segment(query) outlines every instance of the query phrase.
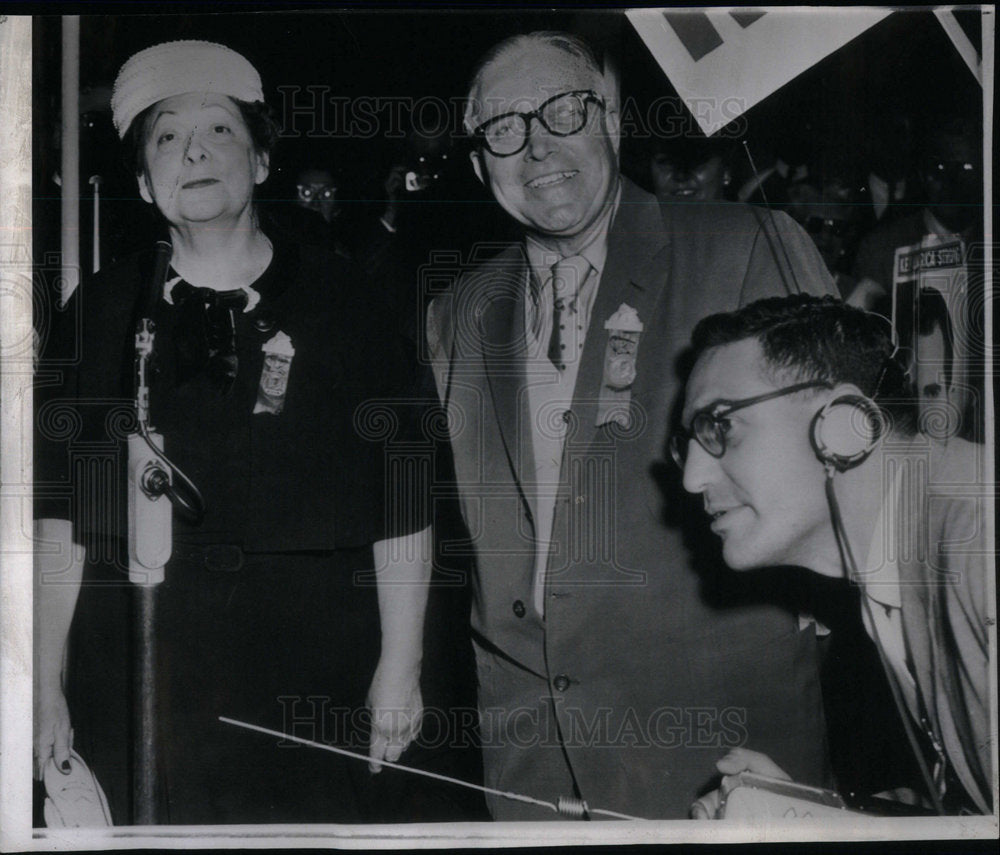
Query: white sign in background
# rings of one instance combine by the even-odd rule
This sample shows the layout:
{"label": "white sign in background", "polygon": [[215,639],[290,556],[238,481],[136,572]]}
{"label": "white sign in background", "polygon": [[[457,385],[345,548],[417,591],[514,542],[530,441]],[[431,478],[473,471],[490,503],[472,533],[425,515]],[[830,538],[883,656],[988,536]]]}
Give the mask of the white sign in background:
{"label": "white sign in background", "polygon": [[891,14],[887,9],[787,8],[763,12],[747,8],[727,10],[713,9],[684,10],[662,9],[633,10],[626,15],[706,135],[712,134],[775,91]]}

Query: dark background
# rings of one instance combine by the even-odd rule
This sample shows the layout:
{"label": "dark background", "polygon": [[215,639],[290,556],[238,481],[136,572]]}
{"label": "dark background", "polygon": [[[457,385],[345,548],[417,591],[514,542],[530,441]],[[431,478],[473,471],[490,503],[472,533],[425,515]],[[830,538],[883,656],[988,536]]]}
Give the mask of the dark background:
{"label": "dark background", "polygon": [[[460,137],[461,118],[458,106],[477,58],[489,47],[508,35],[539,29],[562,29],[582,36],[620,68],[623,97],[632,98],[641,121],[651,100],[676,93],[621,11],[614,10],[480,11],[464,9],[319,11],[309,6],[306,11],[211,14],[139,14],[83,15],[81,25],[81,111],[88,110],[81,127],[81,208],[87,209],[89,175],[102,174],[108,217],[103,254],[119,255],[119,245],[143,241],[133,210],[122,216],[128,228],[117,228],[111,203],[115,198],[138,199],[133,179],[123,171],[106,101],[118,67],[136,51],[161,41],[192,38],[219,41],[246,55],[260,71],[266,96],[287,132],[272,160],[272,175],[260,194],[261,201],[282,204],[292,201],[296,165],[319,155],[335,162],[348,186],[347,202],[379,200],[385,175],[406,131],[404,102],[425,103],[427,121],[440,114],[440,104],[452,104],[451,126]],[[892,15],[754,107],[720,133],[745,139],[760,170],[779,157],[790,163],[846,163],[861,176],[873,169],[884,177],[907,172],[915,134],[936,116],[956,112],[981,117],[982,91],[931,11],[909,10]],[[60,19],[38,15],[34,32],[36,251],[58,249],[58,189],[51,177],[59,170]],[[647,187],[644,129],[632,125],[623,142],[622,160],[625,173]],[[460,151],[455,176],[462,197],[487,201]],[[960,23],[978,49],[981,38],[978,12],[958,12]],[[363,110],[368,111],[352,125],[344,122],[345,109]],[[494,240],[503,218],[483,219]],[[749,166],[742,156],[736,167],[749,177]],[[114,4],[115,12],[144,6]],[[90,242],[83,240],[85,268]],[[701,136],[690,125],[682,134]],[[321,106],[324,94],[336,103]]]}

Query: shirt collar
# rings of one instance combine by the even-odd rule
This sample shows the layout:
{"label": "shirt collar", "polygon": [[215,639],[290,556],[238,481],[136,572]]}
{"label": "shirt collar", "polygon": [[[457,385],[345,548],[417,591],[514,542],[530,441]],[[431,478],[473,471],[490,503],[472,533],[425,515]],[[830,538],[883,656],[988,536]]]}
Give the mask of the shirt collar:
{"label": "shirt collar", "polygon": [[[173,289],[184,278],[177,274],[171,267],[168,272],[168,276],[164,284],[163,298],[168,304],[173,305],[174,303],[172,296]],[[261,294],[251,286],[242,286],[239,290],[245,291],[247,298],[247,302],[242,313],[247,313],[253,310],[261,298]]]}
{"label": "shirt collar", "polygon": [[[575,254],[583,256],[600,277],[605,265],[608,249],[608,238],[610,227],[619,206],[622,191],[620,178],[613,202],[591,228],[591,233],[585,245]],[[559,261],[562,256],[550,248],[544,246],[533,236],[528,234],[525,241],[525,248],[529,264],[541,284],[548,279],[552,265]]]}
{"label": "shirt collar", "polygon": [[895,547],[898,542],[899,506],[902,472],[901,467],[897,472],[889,489],[885,491],[864,566],[861,570],[863,577],[860,581],[868,598],[886,608],[901,609],[901,599],[898,560],[893,557],[898,551]]}
{"label": "shirt collar", "polygon": [[[262,299],[269,305],[286,290],[288,281],[293,281],[298,272],[300,262],[297,248],[294,244],[279,240],[267,235],[272,244],[272,257],[268,265],[253,283],[242,288],[247,293],[248,301],[243,313],[248,313],[255,309]],[[173,305],[171,294],[173,288],[182,278],[170,265],[164,287],[163,298],[169,304]]]}

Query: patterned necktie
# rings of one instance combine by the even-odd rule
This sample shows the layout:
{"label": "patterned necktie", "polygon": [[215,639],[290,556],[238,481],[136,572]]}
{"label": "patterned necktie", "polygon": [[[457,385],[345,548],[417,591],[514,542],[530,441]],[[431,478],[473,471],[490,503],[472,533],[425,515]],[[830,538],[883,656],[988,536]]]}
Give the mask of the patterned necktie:
{"label": "patterned necktie", "polygon": [[590,271],[590,264],[584,256],[577,255],[562,259],[552,266],[553,307],[552,320],[552,328],[547,353],[548,358],[560,371],[565,370],[568,360],[577,358],[576,346],[579,336],[575,334],[575,328],[578,322],[578,299],[580,290]]}
{"label": "patterned necktie", "polygon": [[238,359],[236,353],[235,315],[247,306],[247,294],[243,290],[221,291],[195,287],[181,279],[172,289],[171,298],[177,308],[177,318],[174,335],[177,359],[177,378],[179,383],[185,382],[205,370],[212,381],[222,394],[227,394],[238,372]]}

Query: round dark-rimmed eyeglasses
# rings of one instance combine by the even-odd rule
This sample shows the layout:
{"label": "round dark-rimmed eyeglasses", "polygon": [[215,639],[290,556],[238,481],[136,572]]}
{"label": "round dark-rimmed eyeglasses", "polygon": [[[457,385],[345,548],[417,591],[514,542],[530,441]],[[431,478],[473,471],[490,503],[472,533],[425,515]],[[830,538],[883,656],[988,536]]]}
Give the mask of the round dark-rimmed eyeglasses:
{"label": "round dark-rimmed eyeglasses", "polygon": [[535,110],[526,112],[514,111],[495,116],[475,128],[472,133],[476,141],[496,157],[507,157],[518,153],[526,147],[529,136],[531,120],[535,119],[550,133],[557,136],[569,136],[579,133],[588,123],[591,103],[603,109],[605,105],[604,101],[594,90],[577,90],[559,94],[547,100]]}
{"label": "round dark-rimmed eyeglasses", "polygon": [[336,185],[326,184],[299,184],[297,187],[298,197],[300,201],[308,202],[316,200],[325,201],[330,201],[336,196]]}
{"label": "round dark-rimmed eyeglasses", "polygon": [[711,457],[722,458],[726,451],[727,418],[731,413],[771,400],[811,388],[832,388],[830,383],[823,381],[810,381],[796,384],[746,399],[717,401],[698,411],[692,416],[690,428],[682,428],[671,435],[669,442],[670,451],[674,461],[682,470],[685,465],[689,442],[693,438]]}

